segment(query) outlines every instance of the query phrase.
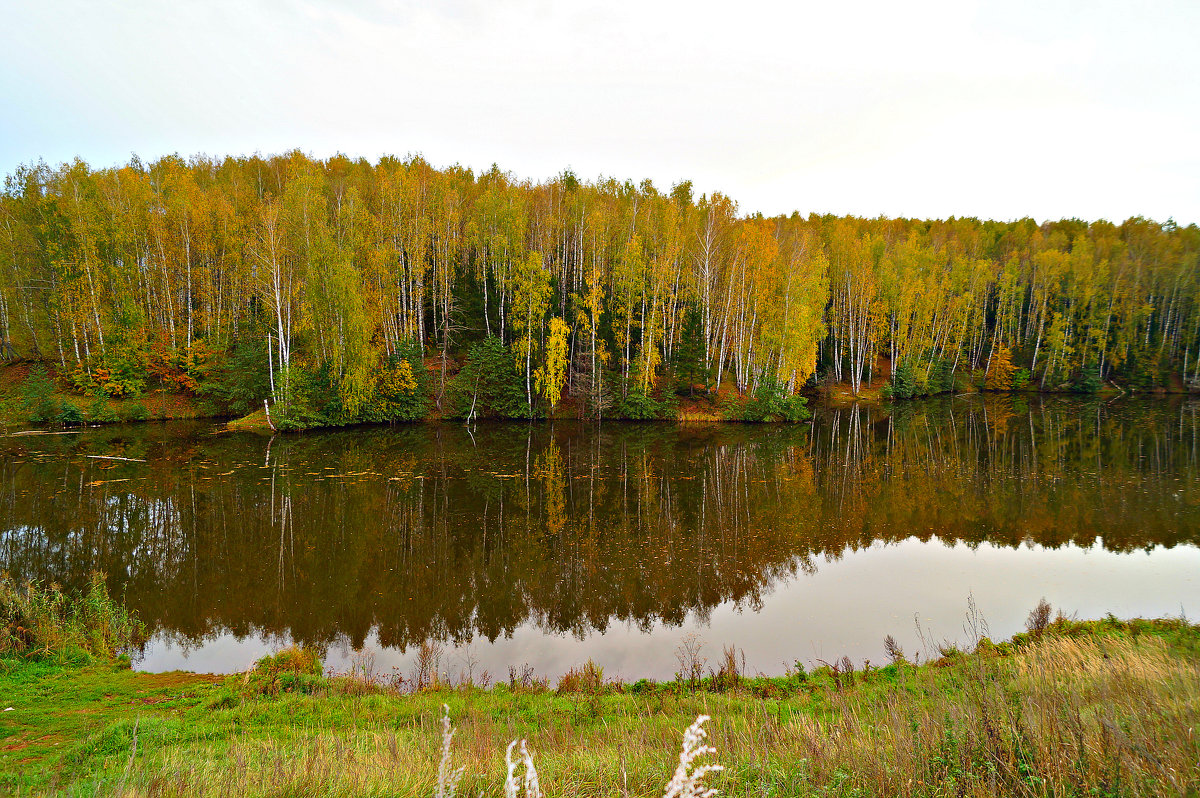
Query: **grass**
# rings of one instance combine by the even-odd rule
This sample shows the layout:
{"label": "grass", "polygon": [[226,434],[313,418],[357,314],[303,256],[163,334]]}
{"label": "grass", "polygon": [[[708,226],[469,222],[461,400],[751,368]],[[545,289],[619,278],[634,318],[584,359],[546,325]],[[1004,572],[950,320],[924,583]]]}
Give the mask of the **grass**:
{"label": "grass", "polygon": [[[553,687],[544,679],[514,679],[486,689],[468,684],[396,689],[361,669],[346,675],[324,675],[310,651],[286,650],[233,677],[135,673],[92,652],[87,659],[56,657],[45,649],[7,650],[0,662],[0,696],[14,710],[0,713],[0,791],[10,794],[249,795],[435,795],[461,767],[460,795],[501,795],[516,741],[525,739],[542,789],[548,796],[657,795],[679,779],[681,733],[700,715],[709,715],[707,743],[716,749],[693,763],[725,766],[707,773],[707,785],[730,795],[1065,796],[1192,795],[1200,789],[1200,628],[1181,619],[1122,621],[1111,617],[1100,621],[1031,621],[1032,630],[998,646],[982,637],[968,654],[947,645],[945,655],[920,666],[909,663],[897,647],[889,666],[865,669],[846,662],[772,678],[749,676],[732,648],[707,675],[664,683],[606,681],[595,662],[576,667]],[[446,759],[443,706],[456,727]]]}

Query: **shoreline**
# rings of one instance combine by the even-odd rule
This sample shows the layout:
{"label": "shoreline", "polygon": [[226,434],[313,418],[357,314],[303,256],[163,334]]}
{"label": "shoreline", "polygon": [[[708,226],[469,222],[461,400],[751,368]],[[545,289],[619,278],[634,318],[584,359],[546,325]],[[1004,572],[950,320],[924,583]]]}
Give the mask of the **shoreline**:
{"label": "shoreline", "polygon": [[[454,728],[450,757],[467,772],[464,792],[498,795],[504,774],[497,761],[509,739],[526,738],[549,795],[581,796],[656,793],[669,776],[683,730],[699,715],[712,715],[708,727],[717,760],[727,769],[713,783],[727,794],[760,789],[779,795],[937,794],[974,784],[974,794],[1009,795],[1030,777],[1054,792],[1111,785],[1114,775],[1153,794],[1200,786],[1196,741],[1186,718],[1200,710],[1200,627],[1177,618],[1119,620],[1111,617],[1097,621],[1031,620],[1032,629],[998,645],[982,637],[966,650],[944,643],[935,661],[913,663],[897,647],[889,664],[879,667],[840,660],[780,677],[748,677],[729,654],[716,667],[667,682],[614,683],[590,660],[553,683],[516,671],[496,685],[446,684],[428,672],[399,683],[358,670],[330,675],[304,650],[285,649],[244,672],[228,676],[130,671],[126,663],[69,655],[3,660],[0,682],[11,710],[0,718],[7,742],[0,754],[0,785],[17,792],[124,790],[168,795],[333,793],[431,795],[436,787],[444,712]],[[1075,732],[1053,720],[1077,713],[1083,724]],[[1078,756],[1091,757],[1085,769],[1072,764]],[[1079,733],[1090,742],[1081,750],[1074,741]],[[1108,733],[1109,748],[1097,744]]]}
{"label": "shoreline", "polygon": [[[465,419],[435,410],[418,418],[390,421],[354,421],[343,423],[308,422],[283,429],[269,422],[262,408],[241,416],[198,395],[156,388],[124,398],[85,396],[63,388],[59,377],[49,401],[56,407],[53,418],[34,423],[20,397],[29,375],[20,373],[25,363],[0,364],[0,436],[8,436],[15,427],[23,432],[82,429],[152,421],[204,420],[224,423],[227,430],[271,434],[277,432],[340,429],[389,425],[464,423]],[[799,418],[750,418],[731,416],[731,408],[744,407],[753,397],[721,387],[702,399],[683,395],[662,398],[659,416],[635,419],[615,413],[599,419],[581,416],[571,400],[564,400],[554,413],[528,418],[514,416],[480,417],[477,421],[545,422],[562,421],[611,421],[681,425],[736,424],[793,424],[811,421],[813,408],[848,408],[858,405],[896,406],[948,397],[1008,398],[1014,401],[1036,397],[1069,397],[1107,401],[1118,399],[1174,399],[1200,396],[1200,391],[1159,387],[1145,391],[1127,390],[1109,382],[1091,394],[1065,389],[1035,389],[983,390],[974,385],[964,390],[899,397],[886,396],[887,379],[864,385],[856,395],[845,382],[808,388],[795,395],[803,401]]]}

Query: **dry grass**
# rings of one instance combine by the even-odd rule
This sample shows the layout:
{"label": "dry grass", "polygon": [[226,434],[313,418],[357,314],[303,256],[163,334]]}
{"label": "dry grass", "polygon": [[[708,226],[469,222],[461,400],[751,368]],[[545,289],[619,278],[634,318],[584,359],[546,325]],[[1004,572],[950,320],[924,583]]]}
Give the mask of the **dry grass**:
{"label": "dry grass", "polygon": [[[1193,795],[1200,791],[1200,629],[1181,620],[1127,622],[1055,622],[1000,647],[981,636],[973,649],[921,667],[908,664],[896,645],[893,664],[880,669],[840,660],[811,674],[793,673],[789,689],[765,701],[757,689],[770,680],[745,675],[739,651],[727,646],[717,668],[697,683],[687,678],[704,663],[698,639],[681,646],[681,679],[673,684],[644,686],[607,683],[595,662],[571,670],[554,693],[527,669],[513,670],[508,683],[486,691],[472,686],[411,688],[419,675],[396,689],[380,681],[365,659],[351,675],[317,678],[308,652],[289,649],[262,663],[250,681],[271,679],[271,690],[192,687],[195,703],[160,715],[126,716],[71,750],[56,781],[81,794],[194,795],[451,795],[504,795],[505,774],[537,773],[539,789],[553,797],[660,795],[667,782],[680,784],[679,731],[698,715],[713,715],[708,731],[725,769],[691,785],[695,796],[717,787],[725,794],[772,796],[1128,796]],[[453,750],[443,718],[443,701],[454,708]],[[524,738],[525,749],[504,747]],[[708,744],[695,736],[693,751]]]}
{"label": "dry grass", "polygon": [[681,405],[678,410],[676,416],[677,423],[710,423],[721,422],[726,421],[717,409],[708,407],[693,405]]}
{"label": "dry grass", "polygon": [[136,651],[145,640],[146,628],[131,614],[109,596],[102,573],[92,572],[87,590],[79,594],[67,594],[55,584],[43,585],[33,582],[17,583],[6,573],[0,573],[0,655],[71,660],[83,656],[94,656],[106,659]]}
{"label": "dry grass", "polygon": [[1008,662],[984,656],[969,657],[960,664],[962,683],[955,692],[939,691],[927,673],[912,672],[914,680],[905,689],[874,696],[854,695],[836,700],[829,718],[802,717],[780,728],[781,742],[774,754],[804,762],[804,780],[815,786],[839,785],[839,791],[902,796],[950,794],[977,796],[1024,795],[1160,795],[1191,794],[1200,787],[1200,745],[1194,731],[1200,716],[1200,670],[1195,662],[1175,656],[1157,639],[1078,640],[1048,636]]}

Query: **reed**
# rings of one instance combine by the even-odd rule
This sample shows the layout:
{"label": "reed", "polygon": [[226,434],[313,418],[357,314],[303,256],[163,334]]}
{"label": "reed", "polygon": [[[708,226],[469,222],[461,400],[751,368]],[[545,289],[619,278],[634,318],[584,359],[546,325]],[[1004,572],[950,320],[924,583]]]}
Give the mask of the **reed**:
{"label": "reed", "polygon": [[146,638],[145,626],[109,596],[102,573],[92,573],[86,590],[78,594],[65,593],[56,584],[42,585],[36,582],[18,583],[5,573],[0,575],[0,656],[75,660],[93,657],[104,659],[131,655],[140,649]]}

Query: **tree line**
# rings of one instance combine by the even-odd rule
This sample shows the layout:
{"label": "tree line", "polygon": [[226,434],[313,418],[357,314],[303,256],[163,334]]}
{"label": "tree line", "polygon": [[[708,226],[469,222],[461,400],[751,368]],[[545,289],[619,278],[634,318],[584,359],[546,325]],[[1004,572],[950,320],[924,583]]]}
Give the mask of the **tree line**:
{"label": "tree line", "polygon": [[84,163],[24,165],[7,177],[0,201],[0,358],[48,361],[80,393],[123,397],[156,385],[199,393],[242,412],[270,400],[279,417],[299,425],[446,415],[551,415],[565,399],[583,416],[651,417],[667,414],[679,395],[707,395],[724,385],[736,399],[724,409],[740,417],[788,418],[804,413],[791,397],[814,381],[845,383],[854,394],[887,375],[886,393],[898,398],[964,387],[1094,391],[1109,383],[1120,390],[1189,389],[1200,385],[1200,228],[1133,218],[1122,223],[948,220],[740,215],[736,203],[719,193],[697,197],[686,180],[663,192],[649,181],[581,180],[569,171],[543,183],[521,180],[500,170],[435,169],[420,157],[318,160],[293,151],[276,157],[163,159],[95,170]]}

